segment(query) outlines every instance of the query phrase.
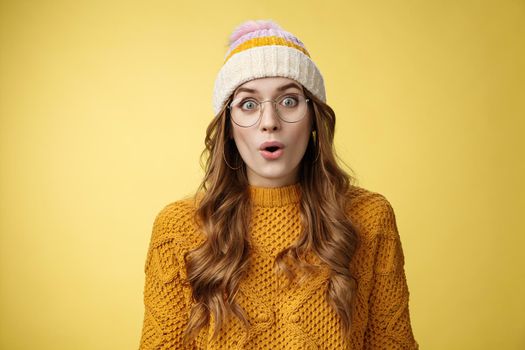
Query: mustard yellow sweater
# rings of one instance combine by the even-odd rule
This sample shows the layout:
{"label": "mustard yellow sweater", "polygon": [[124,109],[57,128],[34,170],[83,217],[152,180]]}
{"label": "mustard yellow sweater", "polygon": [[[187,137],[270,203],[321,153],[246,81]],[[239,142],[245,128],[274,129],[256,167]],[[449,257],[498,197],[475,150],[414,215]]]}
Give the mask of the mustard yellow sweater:
{"label": "mustard yellow sweater", "polygon": [[190,288],[181,283],[186,277],[183,253],[198,246],[205,239],[196,230],[192,219],[195,208],[192,199],[179,200],[164,207],[155,219],[145,266],[144,302],[145,310],[139,349],[385,349],[419,349],[413,335],[409,313],[409,294],[404,269],[404,257],[392,207],[384,196],[354,185],[348,195],[352,198],[347,212],[359,230],[362,242],[350,266],[358,280],[357,301],[353,309],[354,317],[350,338],[343,338],[340,319],[325,299],[328,274],[327,268],[303,285],[277,292],[276,279],[272,268],[275,255],[296,240],[301,230],[299,214],[300,185],[295,185],[277,188],[249,187],[254,207],[251,223],[252,256],[249,273],[241,283],[236,300],[245,311],[251,326],[246,330],[236,317],[231,317],[221,330],[217,339],[211,339],[212,326],[202,331],[191,346],[182,346],[182,338],[192,301]]}

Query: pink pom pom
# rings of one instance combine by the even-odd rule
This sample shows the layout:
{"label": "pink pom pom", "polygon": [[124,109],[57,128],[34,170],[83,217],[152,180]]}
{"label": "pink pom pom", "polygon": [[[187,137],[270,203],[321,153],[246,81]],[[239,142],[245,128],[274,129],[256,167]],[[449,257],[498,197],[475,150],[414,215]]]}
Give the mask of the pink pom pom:
{"label": "pink pom pom", "polygon": [[236,28],[231,35],[229,39],[229,46],[242,36],[248,33],[255,31],[266,29],[273,29],[282,30],[282,28],[276,23],[271,20],[250,20],[243,23]]}

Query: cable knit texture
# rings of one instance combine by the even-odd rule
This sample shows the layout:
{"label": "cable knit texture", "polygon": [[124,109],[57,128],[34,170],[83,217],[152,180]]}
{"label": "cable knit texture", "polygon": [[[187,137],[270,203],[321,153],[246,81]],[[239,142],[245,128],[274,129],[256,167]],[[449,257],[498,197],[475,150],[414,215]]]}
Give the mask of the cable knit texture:
{"label": "cable knit texture", "polygon": [[230,317],[222,328],[217,339],[212,339],[213,318],[209,327],[202,330],[192,344],[182,345],[182,335],[186,325],[192,301],[190,286],[184,282],[186,277],[184,254],[204,241],[203,235],[197,231],[193,222],[194,202],[191,198],[177,201],[167,205],[158,214],[155,219],[145,265],[144,303],[145,307],[140,349],[419,349],[413,335],[408,308],[409,294],[404,268],[404,257],[393,208],[384,196],[357,186],[352,186],[348,194],[351,198],[346,212],[359,230],[362,243],[349,266],[358,282],[351,336],[344,339],[339,317],[325,298],[329,271],[326,266],[302,285],[294,283],[279,292],[277,288],[278,278],[272,268],[275,256],[299,237],[301,230],[299,203],[301,192],[299,184],[277,188],[250,187],[253,209],[250,230],[252,250],[250,268],[246,277],[241,281],[236,300],[246,312],[250,325],[247,330],[236,317]]}

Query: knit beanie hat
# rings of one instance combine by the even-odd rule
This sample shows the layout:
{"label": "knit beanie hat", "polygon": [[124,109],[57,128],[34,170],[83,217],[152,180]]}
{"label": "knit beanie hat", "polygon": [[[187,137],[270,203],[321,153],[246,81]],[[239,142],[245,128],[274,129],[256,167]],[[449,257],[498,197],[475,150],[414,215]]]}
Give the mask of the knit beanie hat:
{"label": "knit beanie hat", "polygon": [[322,75],[310,56],[304,45],[297,37],[281,28],[278,24],[271,20],[250,20],[241,24],[234,30],[229,39],[229,50],[225,53],[224,63],[215,79],[213,98],[213,107],[215,115],[219,113],[224,103],[237,87],[250,80],[266,77],[285,77],[297,81],[319,99],[326,103],[324,81]]}

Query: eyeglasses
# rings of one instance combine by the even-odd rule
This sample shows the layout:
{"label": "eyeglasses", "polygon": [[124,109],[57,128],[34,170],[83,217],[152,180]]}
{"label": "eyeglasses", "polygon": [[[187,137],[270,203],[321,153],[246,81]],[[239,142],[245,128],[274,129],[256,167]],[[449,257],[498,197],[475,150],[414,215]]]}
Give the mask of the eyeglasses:
{"label": "eyeglasses", "polygon": [[230,110],[232,121],[240,127],[250,127],[258,123],[262,115],[262,104],[266,102],[272,102],[279,118],[283,121],[289,123],[297,123],[305,117],[307,109],[307,103],[311,100],[300,94],[286,94],[279,97],[275,100],[271,99],[263,101],[259,101],[252,97],[240,98],[233,100],[228,107]]}

